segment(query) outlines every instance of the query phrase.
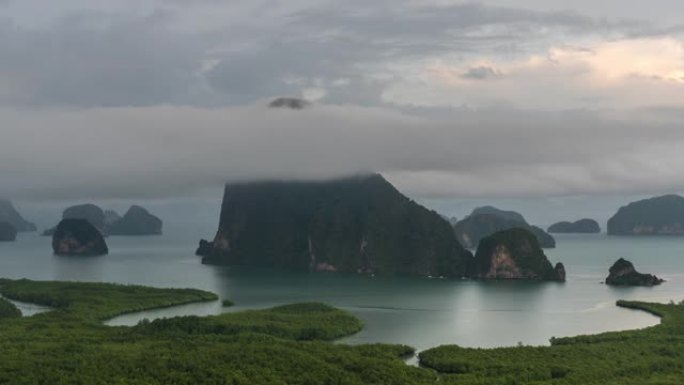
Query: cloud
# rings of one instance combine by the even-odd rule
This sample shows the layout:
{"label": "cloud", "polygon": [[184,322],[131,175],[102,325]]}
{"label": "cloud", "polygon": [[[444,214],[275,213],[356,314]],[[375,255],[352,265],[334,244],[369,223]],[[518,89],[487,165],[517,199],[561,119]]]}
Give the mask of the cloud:
{"label": "cloud", "polygon": [[425,106],[456,105],[483,106],[502,104],[524,109],[549,109],[553,110],[585,108],[597,110],[616,109],[624,110],[672,105],[681,106],[684,99],[684,42],[670,37],[597,41],[583,46],[553,46],[543,55],[534,54],[514,61],[499,61],[489,58],[482,58],[472,64],[450,65],[444,61],[429,64],[409,77],[388,87],[383,95],[386,101],[391,103]]}
{"label": "cloud", "polygon": [[[0,176],[0,195],[30,199],[87,199],[157,197],[185,195],[231,180],[274,178],[325,178],[363,171],[382,171],[403,190],[418,196],[529,196],[632,191],[660,191],[684,188],[678,175],[684,162],[680,155],[684,67],[680,26],[602,18],[594,14],[452,2],[378,1],[316,2],[308,0],[239,2],[156,0],[110,2],[68,1],[68,7],[46,5],[39,14],[28,2],[11,2],[0,22]],[[266,108],[268,99],[284,95],[316,101],[311,107],[299,111]]]}
{"label": "cloud", "polygon": [[465,72],[461,74],[461,77],[468,79],[474,79],[478,80],[482,79],[495,78],[500,76],[500,72],[494,68],[489,66],[483,65],[479,65],[481,66],[476,66],[468,68]]}
{"label": "cloud", "polygon": [[302,110],[270,109],[263,103],[255,106],[212,109],[185,107],[162,107],[32,111],[9,109],[1,111],[4,123],[0,129],[0,174],[4,175],[0,195],[28,199],[86,199],[162,197],[194,194],[208,187],[220,186],[226,180],[325,178],[370,170],[383,172],[403,190],[415,196],[471,196],[560,195],[617,191],[655,191],[684,188],[684,184],[678,176],[684,164],[679,149],[684,143],[679,122],[654,124],[637,120],[628,122],[581,112],[549,113],[506,110],[454,111],[440,118],[425,118],[389,109],[317,105]]}
{"label": "cloud", "polygon": [[[426,62],[453,61],[465,63],[484,55],[507,60],[546,50],[551,42],[569,35],[575,38],[620,36],[644,29],[644,23],[596,18],[571,12],[538,11],[520,8],[488,6],[474,3],[450,5],[420,4],[410,1],[349,2],[261,1],[248,4],[209,1],[142,1],[139,6],[109,4],[99,9],[88,2],[73,0],[69,4],[70,13],[61,14],[50,6],[46,12],[58,14],[52,20],[33,23],[13,20],[11,14],[0,20],[0,87],[0,105],[39,107],[105,107],[171,105],[217,106],[248,104],[260,99],[281,95],[304,96],[305,90],[318,89],[326,101],[360,104],[382,104],[384,92],[424,66]],[[473,72],[463,71],[470,77],[488,75],[474,67]]]}
{"label": "cloud", "polygon": [[158,12],[139,17],[114,17],[110,15],[88,12],[61,18],[48,26],[33,29],[17,25],[7,20],[0,20],[0,51],[4,53],[0,64],[0,104],[5,105],[54,107],[59,106],[97,107],[102,106],[137,106],[172,103],[178,100],[186,100],[201,79],[195,75],[201,64],[203,47],[200,41],[192,40],[174,31],[168,26],[170,15]]}

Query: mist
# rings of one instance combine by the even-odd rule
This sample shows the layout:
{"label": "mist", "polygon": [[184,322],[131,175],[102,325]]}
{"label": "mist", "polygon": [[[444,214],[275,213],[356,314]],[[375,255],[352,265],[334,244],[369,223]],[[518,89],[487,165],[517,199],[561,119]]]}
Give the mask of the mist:
{"label": "mist", "polygon": [[684,182],[678,176],[684,162],[680,152],[684,137],[676,123],[628,121],[584,111],[554,112],[526,112],[515,110],[455,110],[433,117],[385,108],[318,104],[303,110],[273,109],[260,105],[220,108],[168,107],[38,110],[5,109],[1,112],[4,119],[0,132],[0,168],[3,178],[0,195],[23,200],[126,199],[189,197],[221,187],[225,182],[268,179],[323,179],[363,172],[381,172],[406,193],[419,197],[483,197],[558,196],[620,192],[656,193],[683,189]]}

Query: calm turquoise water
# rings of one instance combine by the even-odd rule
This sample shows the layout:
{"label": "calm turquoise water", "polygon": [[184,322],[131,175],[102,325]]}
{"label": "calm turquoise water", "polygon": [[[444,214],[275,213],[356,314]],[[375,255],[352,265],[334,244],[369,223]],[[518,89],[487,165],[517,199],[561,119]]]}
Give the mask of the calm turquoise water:
{"label": "calm turquoise water", "polygon": [[[517,344],[544,345],[551,336],[565,336],[644,327],[658,323],[656,318],[642,312],[620,309],[613,305],[617,299],[664,301],[684,299],[684,238],[616,238],[603,235],[557,236],[558,248],[546,252],[552,262],[563,261],[568,272],[568,281],[564,283],[478,282],[463,280],[426,279],[399,277],[374,277],[258,271],[202,265],[193,252],[202,233],[197,230],[156,237],[111,237],[107,239],[111,255],[84,259],[52,256],[49,239],[32,234],[22,234],[16,243],[0,244],[0,277],[51,280],[101,281],[140,284],[163,287],[193,287],[213,291],[236,302],[235,308],[222,309],[218,303],[198,304],[125,316],[112,320],[111,324],[135,324],[139,319],[184,314],[210,314],[303,301],[322,301],[351,311],[367,323],[363,332],[342,341],[352,343],[380,342],[403,343],[422,349],[443,344],[457,344],[476,347],[508,346]],[[634,262],[638,269],[661,276],[669,281],[657,288],[612,288],[601,284],[610,265],[621,256]]]}

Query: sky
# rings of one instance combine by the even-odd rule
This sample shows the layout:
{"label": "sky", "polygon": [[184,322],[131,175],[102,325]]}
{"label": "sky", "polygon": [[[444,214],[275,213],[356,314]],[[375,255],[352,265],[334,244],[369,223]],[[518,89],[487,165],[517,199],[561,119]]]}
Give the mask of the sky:
{"label": "sky", "polygon": [[[32,204],[90,200],[155,200],[215,197],[225,181],[263,179],[323,179],[372,170],[383,174],[403,192],[450,215],[465,215],[471,203],[490,202],[525,208],[543,222],[550,207],[567,217],[593,213],[599,205],[613,209],[636,197],[684,191],[684,130],[684,2],[672,0],[632,1],[485,0],[470,2],[443,0],[314,1],[310,0],[64,0],[57,2],[30,0],[0,0],[0,195]],[[312,103],[300,110],[267,107],[270,100],[282,96],[301,98]]]}

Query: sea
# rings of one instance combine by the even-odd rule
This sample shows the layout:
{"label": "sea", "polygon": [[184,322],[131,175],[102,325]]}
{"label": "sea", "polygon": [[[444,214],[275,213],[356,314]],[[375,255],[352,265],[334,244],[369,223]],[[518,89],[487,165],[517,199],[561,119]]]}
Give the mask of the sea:
{"label": "sea", "polygon": [[[415,347],[418,351],[445,344],[485,348],[522,345],[548,345],[551,338],[649,327],[658,323],[658,318],[644,312],[619,308],[614,305],[619,299],[664,302],[684,300],[684,237],[616,237],[603,234],[581,235],[556,235],[557,248],[544,250],[552,263],[563,262],[567,272],[567,282],[488,282],[460,279],[366,276],[325,273],[302,273],[204,265],[194,253],[200,237],[209,235],[206,229],[170,228],[162,236],[140,237],[107,237],[110,255],[87,258],[53,256],[50,237],[43,237],[36,233],[22,233],[16,242],[0,243],[0,277],[36,280],[55,280],[112,282],[160,287],[185,287],[209,290],[235,302],[235,307],[223,308],[218,301],[124,315],[108,321],[109,325],[133,325],[141,320],[192,314],[205,315],[264,308],[296,302],[324,302],[351,312],[365,323],[363,331],[343,339],[338,343],[399,343]],[[609,268],[620,257],[633,262],[639,271],[655,274],[665,279],[665,283],[656,287],[615,288],[603,284]],[[28,315],[37,311],[35,307],[23,305],[22,310]]]}

